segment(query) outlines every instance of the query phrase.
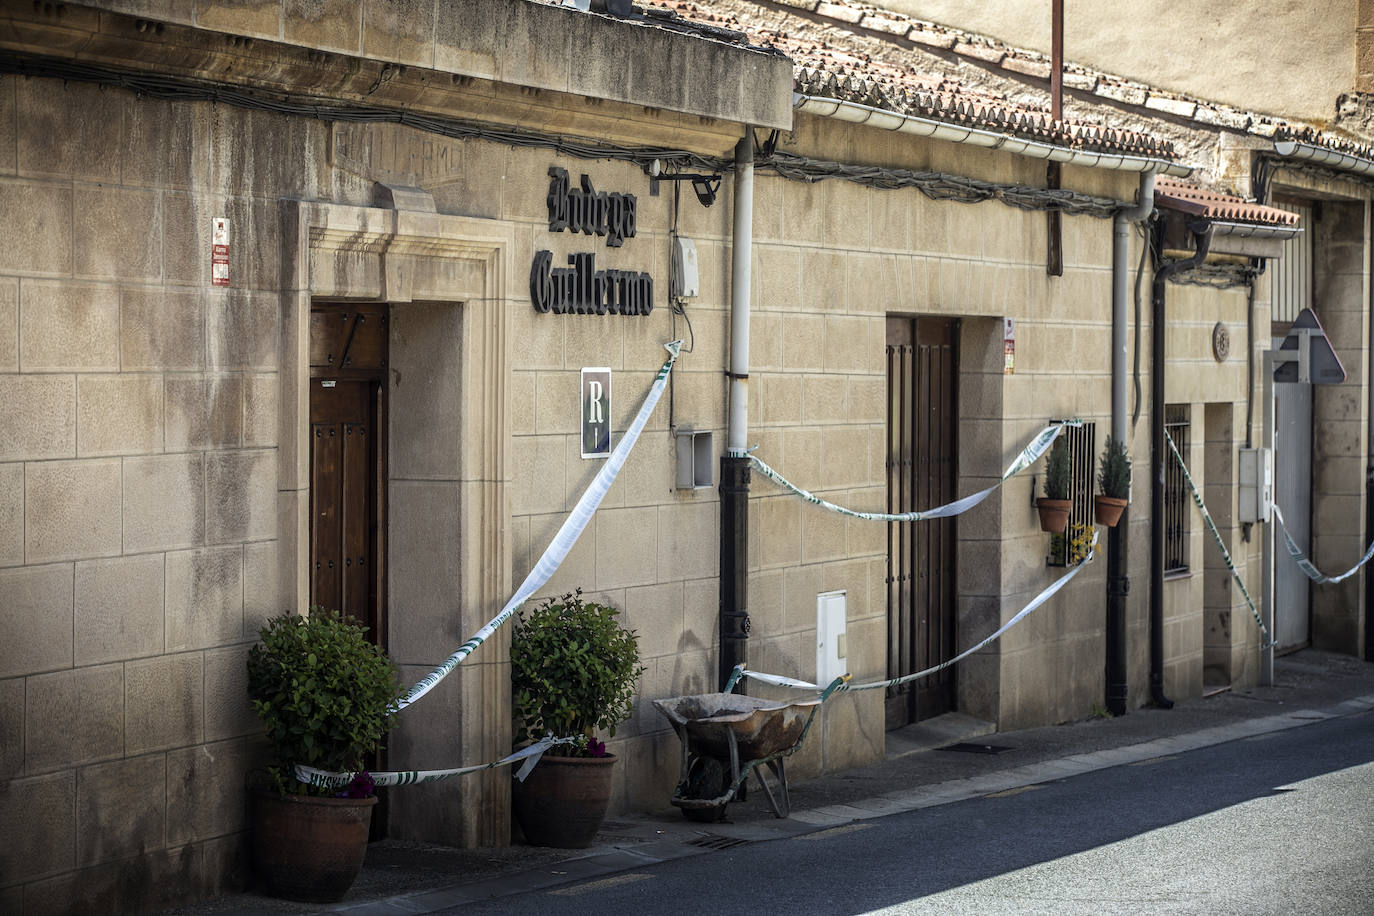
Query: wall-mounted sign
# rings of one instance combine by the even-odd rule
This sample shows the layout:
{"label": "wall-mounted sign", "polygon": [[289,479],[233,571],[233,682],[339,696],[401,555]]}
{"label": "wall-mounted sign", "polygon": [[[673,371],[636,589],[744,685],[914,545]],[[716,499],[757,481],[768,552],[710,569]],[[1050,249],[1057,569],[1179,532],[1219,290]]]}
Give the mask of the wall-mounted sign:
{"label": "wall-mounted sign", "polygon": [[[542,313],[600,315],[648,315],[653,309],[653,279],[647,272],[596,269],[594,254],[589,252],[569,254],[567,267],[553,267],[551,251],[541,250],[535,253],[530,272],[530,297],[535,310]],[[607,247],[620,248],[625,240],[635,236],[637,228],[637,202],[634,195],[596,190],[587,174],[582,175],[579,184],[574,187],[566,170],[555,166],[549,169],[550,183],[547,201],[550,232],[567,231],[606,238]]]}
{"label": "wall-mounted sign", "polygon": [[637,201],[635,195],[597,191],[586,174],[581,175],[579,187],[571,186],[568,171],[558,167],[551,167],[548,173],[551,179],[547,200],[550,232],[559,232],[564,230],[605,237],[607,247],[620,247],[625,238],[632,238],[636,235],[637,213]]}
{"label": "wall-mounted sign", "polygon": [[1010,317],[1004,317],[1004,374],[1013,374],[1015,361],[1015,341],[1014,320]]}
{"label": "wall-mounted sign", "polygon": [[611,451],[611,373],[609,367],[581,368],[581,458],[608,457]]}
{"label": "wall-mounted sign", "polygon": [[215,217],[212,222],[211,280],[213,286],[230,286],[229,269],[230,264],[229,255],[229,221],[223,217]]}

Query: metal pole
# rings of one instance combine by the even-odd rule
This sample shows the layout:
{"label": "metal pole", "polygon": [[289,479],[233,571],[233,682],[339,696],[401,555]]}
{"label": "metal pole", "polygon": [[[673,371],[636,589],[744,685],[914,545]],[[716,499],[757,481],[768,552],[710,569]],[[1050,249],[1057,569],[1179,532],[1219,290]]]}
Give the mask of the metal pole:
{"label": "metal pole", "polygon": [[[1261,649],[1259,685],[1270,687],[1273,683],[1274,652],[1273,639],[1275,633],[1274,624],[1274,529],[1271,506],[1266,504],[1261,507],[1263,516],[1261,571],[1261,619],[1270,636],[1269,645]],[[1272,349],[1266,345],[1262,361],[1262,421],[1261,440],[1262,448],[1268,450],[1272,467],[1275,446],[1274,355]],[[1265,481],[1259,479],[1257,483],[1261,493],[1265,491]],[[1272,486],[1268,491],[1273,495]]]}

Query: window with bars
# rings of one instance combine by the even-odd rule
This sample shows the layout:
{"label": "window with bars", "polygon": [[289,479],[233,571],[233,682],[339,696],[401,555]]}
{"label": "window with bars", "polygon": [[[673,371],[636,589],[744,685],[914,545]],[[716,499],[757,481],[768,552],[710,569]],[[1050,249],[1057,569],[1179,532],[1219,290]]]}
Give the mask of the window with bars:
{"label": "window with bars", "polygon": [[1091,528],[1093,521],[1093,507],[1092,503],[1095,462],[1095,423],[1088,422],[1078,426],[1065,426],[1056,441],[1056,447],[1061,441],[1067,449],[1070,481],[1069,494],[1072,504],[1066,533],[1051,535],[1047,566],[1065,566],[1077,557],[1070,557],[1070,547],[1075,538]]}
{"label": "window with bars", "polygon": [[[1189,572],[1189,508],[1190,500],[1183,471],[1178,461],[1168,449],[1166,444],[1163,509],[1164,529],[1164,571],[1166,575],[1183,574]],[[1167,405],[1165,413],[1165,430],[1173,441],[1180,455],[1187,457],[1190,431],[1189,410],[1188,405]]]}

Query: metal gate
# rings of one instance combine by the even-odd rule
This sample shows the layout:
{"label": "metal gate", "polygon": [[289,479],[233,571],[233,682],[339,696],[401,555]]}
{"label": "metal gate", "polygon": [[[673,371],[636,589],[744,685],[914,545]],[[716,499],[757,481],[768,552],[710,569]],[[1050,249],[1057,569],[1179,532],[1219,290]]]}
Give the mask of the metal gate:
{"label": "metal gate", "polygon": [[[933,507],[956,499],[958,322],[952,319],[889,317],[887,321],[888,412],[887,421],[887,511],[902,512]],[[888,524],[888,676],[898,677],[918,671],[951,657],[955,651],[956,549],[956,519]],[[955,709],[955,674],[953,668],[914,683],[887,689],[886,728],[893,729]]]}
{"label": "metal gate", "polygon": [[[1312,466],[1312,386],[1303,384],[1275,384],[1275,411],[1274,498],[1282,513],[1289,533],[1304,552],[1311,556]],[[1274,205],[1299,214],[1301,233],[1283,243],[1283,257],[1270,261],[1273,347],[1277,348],[1289,331],[1293,321],[1303,308],[1312,307],[1313,271],[1312,229],[1313,206],[1279,200]],[[1274,576],[1275,636],[1279,652],[1307,646],[1310,635],[1310,581],[1288,558],[1281,548],[1275,557]]]}

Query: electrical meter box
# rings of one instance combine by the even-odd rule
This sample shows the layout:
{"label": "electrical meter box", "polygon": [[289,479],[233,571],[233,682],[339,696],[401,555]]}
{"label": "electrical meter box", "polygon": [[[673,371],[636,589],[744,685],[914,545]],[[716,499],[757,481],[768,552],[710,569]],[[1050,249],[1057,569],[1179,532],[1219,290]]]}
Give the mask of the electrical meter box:
{"label": "electrical meter box", "polygon": [[817,594],[817,675],[815,683],[823,687],[848,672],[846,623],[846,591],[840,590]]}
{"label": "electrical meter box", "polygon": [[684,298],[697,297],[699,293],[699,276],[697,247],[692,239],[676,235],[673,240],[671,281],[670,286],[670,294],[675,297]]}
{"label": "electrical meter box", "polygon": [[675,488],[681,490],[707,489],[714,486],[713,472],[715,459],[712,431],[696,431],[687,427],[673,430],[676,443],[676,469]]}
{"label": "electrical meter box", "polygon": [[1273,454],[1271,450],[1260,448],[1244,448],[1239,451],[1239,519],[1242,523],[1269,522],[1273,497]]}

